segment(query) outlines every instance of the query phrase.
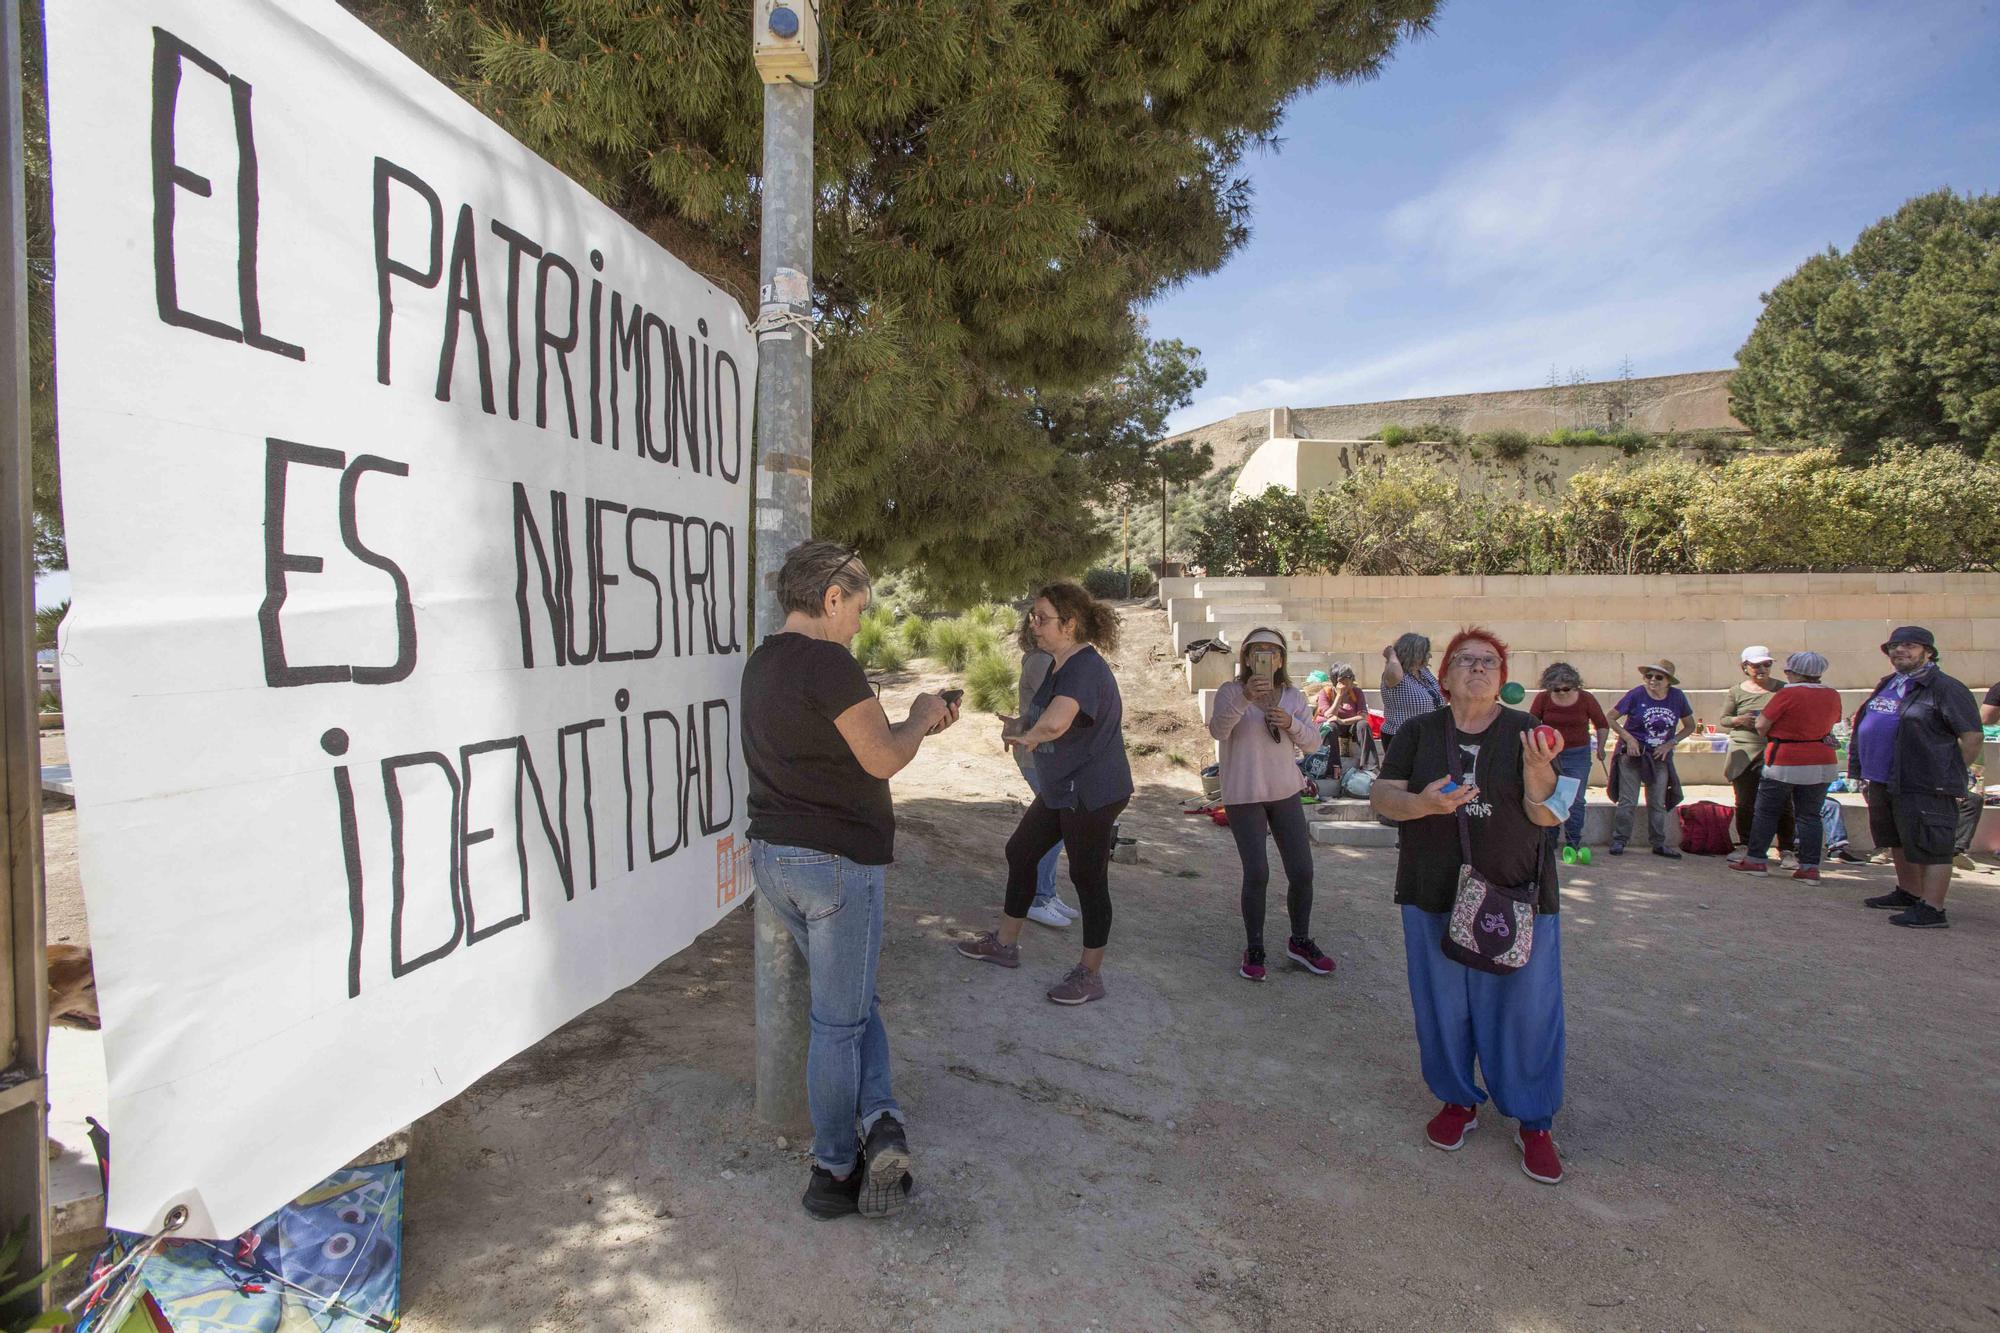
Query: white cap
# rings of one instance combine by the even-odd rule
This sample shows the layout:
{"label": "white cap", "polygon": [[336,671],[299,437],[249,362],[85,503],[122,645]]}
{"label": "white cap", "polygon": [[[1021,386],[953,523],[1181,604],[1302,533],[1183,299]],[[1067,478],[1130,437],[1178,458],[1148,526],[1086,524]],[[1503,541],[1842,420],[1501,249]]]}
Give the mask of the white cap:
{"label": "white cap", "polygon": [[1740,657],[1740,664],[1746,664],[1760,662],[1770,662],[1774,660],[1772,652],[1768,647],[1761,645],[1754,645],[1744,648]]}
{"label": "white cap", "polygon": [[1282,650],[1286,647],[1285,639],[1277,632],[1273,630],[1260,628],[1250,633],[1243,641],[1243,647],[1247,648],[1252,645],[1261,643],[1273,645]]}

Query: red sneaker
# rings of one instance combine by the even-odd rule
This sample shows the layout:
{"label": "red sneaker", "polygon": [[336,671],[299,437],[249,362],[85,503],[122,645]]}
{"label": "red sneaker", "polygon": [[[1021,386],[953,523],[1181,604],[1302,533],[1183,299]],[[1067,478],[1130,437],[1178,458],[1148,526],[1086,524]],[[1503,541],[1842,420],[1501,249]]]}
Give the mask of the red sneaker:
{"label": "red sneaker", "polygon": [[1764,860],[1751,860],[1747,858],[1730,864],[1730,869],[1737,871],[1765,875],[1769,874],[1769,862]]}
{"label": "red sneaker", "polygon": [[1525,1174],[1537,1182],[1552,1185],[1560,1183],[1564,1176],[1564,1170],[1550,1131],[1544,1130],[1517,1130],[1516,1141],[1522,1152],[1522,1168]]}
{"label": "red sneaker", "polygon": [[1265,951],[1261,948],[1245,949],[1239,969],[1239,975],[1246,979],[1256,982],[1266,981]]}
{"label": "red sneaker", "polygon": [[1446,1103],[1426,1125],[1426,1137],[1433,1146],[1446,1151],[1457,1151],[1464,1145],[1466,1133],[1478,1126],[1477,1108]]}
{"label": "red sneaker", "polygon": [[1819,867],[1801,867],[1792,873],[1792,879],[1818,883],[1821,878]]}
{"label": "red sneaker", "polygon": [[1287,958],[1317,975],[1329,975],[1335,970],[1336,964],[1309,937],[1290,937],[1287,942],[1286,950]]}

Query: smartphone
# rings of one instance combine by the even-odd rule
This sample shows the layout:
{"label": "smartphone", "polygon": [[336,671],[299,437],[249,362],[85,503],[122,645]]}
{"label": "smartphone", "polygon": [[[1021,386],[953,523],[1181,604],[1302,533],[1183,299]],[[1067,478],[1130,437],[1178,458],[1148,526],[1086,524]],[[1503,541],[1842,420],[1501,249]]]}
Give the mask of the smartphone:
{"label": "smartphone", "polygon": [[939,697],[949,706],[957,707],[964,696],[964,689],[948,689],[941,692]]}

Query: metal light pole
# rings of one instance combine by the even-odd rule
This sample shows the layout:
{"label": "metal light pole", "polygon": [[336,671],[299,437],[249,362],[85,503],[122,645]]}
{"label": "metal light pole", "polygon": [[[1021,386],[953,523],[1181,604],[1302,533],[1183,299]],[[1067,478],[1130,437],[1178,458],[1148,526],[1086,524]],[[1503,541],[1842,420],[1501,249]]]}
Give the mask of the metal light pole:
{"label": "metal light pole", "polygon": [[[813,138],[818,46],[814,0],[759,0],[753,11],[753,50],[765,83],[760,278],[759,347],[756,417],[757,459],[755,508],[756,632],[758,641],[780,629],[785,617],[775,595],[775,578],[787,551],[811,535],[812,487],[811,348],[811,288],[814,203]],[[786,927],[759,899],[755,910],[756,1116],[785,1130],[809,1125],[804,1073],[809,1029],[809,973]]]}
{"label": "metal light pole", "polygon": [[6,898],[0,905],[0,1036],[7,1058],[0,1065],[0,1231],[27,1221],[28,1235],[17,1270],[32,1275],[48,1258],[47,1216],[45,903],[41,845],[38,685],[34,661],[28,347],[20,28],[17,0],[0,0],[0,227],[8,239],[7,253],[0,257],[0,760],[0,873],[4,873]]}

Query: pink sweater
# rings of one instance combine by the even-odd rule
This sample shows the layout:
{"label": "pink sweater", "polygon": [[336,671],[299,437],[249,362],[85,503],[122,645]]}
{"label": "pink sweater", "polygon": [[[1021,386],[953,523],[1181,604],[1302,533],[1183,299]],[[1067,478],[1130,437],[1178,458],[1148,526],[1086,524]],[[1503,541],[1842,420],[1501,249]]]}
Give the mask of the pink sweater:
{"label": "pink sweater", "polygon": [[1321,743],[1320,733],[1312,721],[1310,708],[1297,688],[1284,688],[1276,704],[1290,716],[1291,726],[1274,742],[1262,709],[1249,704],[1240,682],[1232,680],[1218,690],[1209,724],[1210,733],[1221,743],[1219,767],[1223,804],[1267,803],[1297,796],[1304,789],[1296,755],[1317,750]]}

